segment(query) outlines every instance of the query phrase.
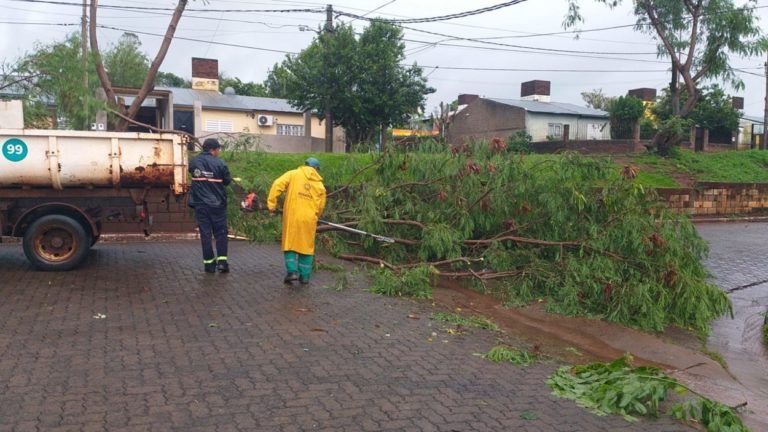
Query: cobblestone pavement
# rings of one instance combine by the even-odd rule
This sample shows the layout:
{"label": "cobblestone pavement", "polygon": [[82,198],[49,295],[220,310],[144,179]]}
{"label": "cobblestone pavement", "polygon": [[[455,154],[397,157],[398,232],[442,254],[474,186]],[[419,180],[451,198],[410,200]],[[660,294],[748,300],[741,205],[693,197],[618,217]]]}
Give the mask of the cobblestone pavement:
{"label": "cobblestone pavement", "polygon": [[[308,287],[285,288],[282,284],[281,254],[276,246],[232,245],[232,275],[202,275],[197,242],[98,244],[84,268],[65,273],[42,273],[31,270],[18,245],[0,245],[0,431],[431,431],[675,431],[690,430],[670,420],[644,420],[633,425],[617,417],[599,418],[569,401],[552,397],[543,380],[558,366],[549,362],[525,368],[492,364],[472,354],[491,348],[499,334],[479,329],[451,337],[427,318],[434,306],[427,302],[386,298],[363,292],[358,285],[339,292],[328,288],[338,275],[321,271]],[[432,343],[428,341],[433,331],[441,333]]]}
{"label": "cobblestone pavement", "polygon": [[730,223],[726,224],[697,224],[697,232],[710,243],[710,255],[706,263],[719,286],[726,290],[733,290],[729,295],[733,305],[734,317],[725,317],[713,323],[713,329],[708,341],[708,346],[720,353],[728,364],[729,370],[743,387],[736,392],[748,400],[753,430],[768,431],[768,376],[765,372],[768,368],[768,351],[763,341],[762,329],[768,304],[768,267],[766,263],[768,248],[768,223]]}

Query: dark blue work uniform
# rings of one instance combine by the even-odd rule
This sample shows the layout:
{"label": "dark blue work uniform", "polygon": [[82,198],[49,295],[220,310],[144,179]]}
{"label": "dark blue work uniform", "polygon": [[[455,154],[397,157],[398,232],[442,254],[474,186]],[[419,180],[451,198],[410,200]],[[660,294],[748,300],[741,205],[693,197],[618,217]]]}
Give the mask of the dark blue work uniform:
{"label": "dark blue work uniform", "polygon": [[[202,244],[204,264],[208,267],[213,266],[218,262],[226,262],[228,249],[228,229],[226,208],[227,200],[225,187],[231,183],[232,177],[226,164],[219,158],[206,151],[194,158],[189,164],[189,172],[192,176],[192,183],[189,206],[194,208]],[[212,237],[216,238],[216,248],[217,256],[213,249],[212,242]]]}

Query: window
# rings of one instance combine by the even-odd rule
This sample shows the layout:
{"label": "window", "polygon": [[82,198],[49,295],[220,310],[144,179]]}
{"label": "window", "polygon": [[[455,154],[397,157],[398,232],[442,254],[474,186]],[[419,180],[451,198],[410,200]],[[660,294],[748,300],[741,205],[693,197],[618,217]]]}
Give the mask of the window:
{"label": "window", "polygon": [[233,122],[229,120],[206,120],[205,125],[205,131],[210,132],[234,132]]}
{"label": "window", "polygon": [[548,123],[548,136],[556,138],[561,138],[562,136],[562,124],[560,123]]}
{"label": "window", "polygon": [[277,124],[277,135],[296,136],[304,136],[304,125],[299,125]]}

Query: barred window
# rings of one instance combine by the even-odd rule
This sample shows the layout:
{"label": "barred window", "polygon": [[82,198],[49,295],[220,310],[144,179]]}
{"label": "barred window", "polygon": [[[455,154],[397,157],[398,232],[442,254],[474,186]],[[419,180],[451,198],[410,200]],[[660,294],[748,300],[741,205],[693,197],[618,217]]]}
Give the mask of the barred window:
{"label": "barred window", "polygon": [[277,135],[298,136],[304,136],[304,125],[299,125],[277,124]]}
{"label": "barred window", "polygon": [[558,138],[562,137],[562,124],[560,123],[549,123],[548,126],[548,136]]}

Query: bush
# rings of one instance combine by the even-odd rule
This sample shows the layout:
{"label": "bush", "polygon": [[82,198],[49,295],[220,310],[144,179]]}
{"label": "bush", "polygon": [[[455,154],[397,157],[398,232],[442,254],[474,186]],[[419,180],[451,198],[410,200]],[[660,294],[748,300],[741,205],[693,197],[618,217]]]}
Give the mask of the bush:
{"label": "bush", "polygon": [[621,96],[612,101],[609,109],[610,111],[611,133],[613,139],[632,139],[634,125],[638,120],[642,118],[645,112],[645,107],[643,103],[640,99],[633,96]]}
{"label": "bush", "polygon": [[533,152],[532,136],[528,134],[524,129],[515,133],[508,138],[507,143],[507,150],[512,153],[516,153],[527,154]]}

